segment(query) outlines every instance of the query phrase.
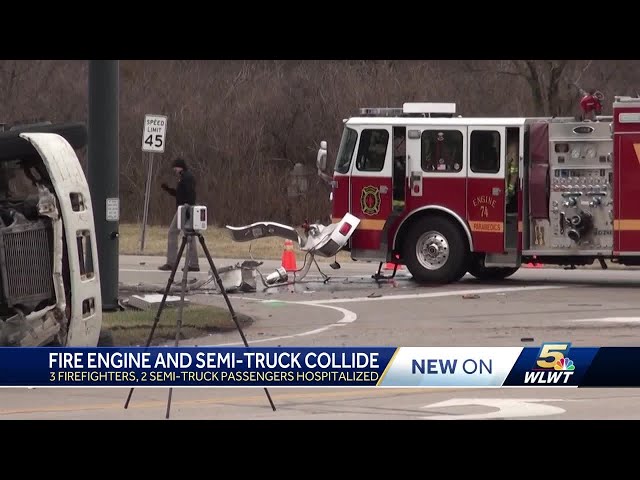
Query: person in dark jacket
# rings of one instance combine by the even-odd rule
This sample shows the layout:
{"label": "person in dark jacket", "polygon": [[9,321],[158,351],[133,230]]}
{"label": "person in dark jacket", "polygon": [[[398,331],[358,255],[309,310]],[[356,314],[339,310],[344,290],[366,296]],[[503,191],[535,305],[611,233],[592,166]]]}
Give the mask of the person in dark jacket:
{"label": "person in dark jacket", "polygon": [[[159,267],[159,270],[167,271],[171,271],[176,261],[178,246],[178,237],[180,232],[177,227],[177,210],[179,206],[186,204],[191,205],[195,205],[196,201],[196,192],[195,177],[188,168],[184,159],[180,158],[176,158],[172,165],[174,171],[179,180],[175,188],[170,187],[165,183],[161,184],[161,188],[170,195],[175,197],[176,203],[176,212],[170,225],[168,233],[166,264]],[[196,240],[194,236],[190,236],[187,246],[190,252],[187,259],[189,271],[199,271],[199,263]]]}

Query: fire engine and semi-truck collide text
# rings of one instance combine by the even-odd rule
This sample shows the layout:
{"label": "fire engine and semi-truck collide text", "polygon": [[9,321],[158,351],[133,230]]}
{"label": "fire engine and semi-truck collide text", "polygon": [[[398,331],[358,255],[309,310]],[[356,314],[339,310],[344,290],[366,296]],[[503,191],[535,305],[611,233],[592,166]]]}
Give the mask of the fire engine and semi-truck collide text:
{"label": "fire engine and semi-truck collide text", "polygon": [[[184,352],[152,354],[148,352],[51,352],[49,356],[50,382],[165,382],[180,381],[186,383],[217,382],[326,382],[375,382],[381,374],[375,371],[380,368],[378,353],[354,352],[346,353],[324,352],[259,352],[244,351],[240,352],[198,352],[194,354]],[[363,371],[352,371],[359,368]]]}

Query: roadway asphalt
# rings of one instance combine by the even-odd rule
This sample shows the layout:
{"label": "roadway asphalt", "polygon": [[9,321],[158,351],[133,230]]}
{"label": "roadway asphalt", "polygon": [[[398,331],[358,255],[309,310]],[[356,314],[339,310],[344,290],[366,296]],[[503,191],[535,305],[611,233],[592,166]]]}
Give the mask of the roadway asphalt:
{"label": "roadway asphalt", "polygon": [[[508,281],[493,284],[481,283],[467,277],[455,285],[426,287],[416,285],[404,271],[395,280],[376,283],[370,277],[377,265],[348,264],[338,271],[328,270],[332,277],[325,285],[313,271],[303,284],[230,295],[235,310],[254,316],[256,322],[243,330],[250,345],[336,346],[361,345],[416,346],[537,346],[546,341],[568,341],[577,346],[639,346],[638,327],[640,320],[640,301],[635,293],[640,285],[640,271],[600,270],[522,269]],[[173,390],[172,419],[497,419],[640,419],[639,391],[635,389],[441,389],[269,388],[277,410],[272,412],[262,388],[185,388]],[[168,389],[136,389],[129,409],[122,408],[129,389],[4,389],[1,419],[164,419]],[[121,257],[120,280],[124,284],[145,284],[161,286],[167,282],[168,273],[155,270],[162,260],[157,257]],[[241,345],[241,338],[236,330],[182,343],[201,345]],[[224,306],[222,297],[214,292],[193,295],[191,300]],[[233,260],[215,259],[217,268],[237,263]],[[264,273],[269,273],[279,262],[265,262]],[[206,271],[192,274],[199,279],[207,276]]]}

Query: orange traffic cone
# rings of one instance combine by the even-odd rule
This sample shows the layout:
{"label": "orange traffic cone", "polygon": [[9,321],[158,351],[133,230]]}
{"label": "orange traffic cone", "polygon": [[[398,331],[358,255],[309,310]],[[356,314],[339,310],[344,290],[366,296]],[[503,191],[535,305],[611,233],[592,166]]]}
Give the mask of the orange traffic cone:
{"label": "orange traffic cone", "polygon": [[281,263],[283,268],[288,272],[292,272],[297,271],[296,259],[295,254],[293,250],[293,244],[292,240],[287,239],[289,240],[285,240]]}

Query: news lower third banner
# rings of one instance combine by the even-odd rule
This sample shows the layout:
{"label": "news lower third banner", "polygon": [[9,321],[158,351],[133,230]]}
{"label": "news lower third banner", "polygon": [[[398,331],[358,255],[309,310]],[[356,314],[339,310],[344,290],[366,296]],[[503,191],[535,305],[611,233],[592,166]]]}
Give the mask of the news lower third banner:
{"label": "news lower third banner", "polygon": [[519,387],[640,387],[640,347],[574,347],[568,342],[556,342],[534,347],[236,347],[125,347],[80,348],[8,347],[0,348],[0,387],[321,387],[403,387],[412,388],[463,387],[486,388]]}

